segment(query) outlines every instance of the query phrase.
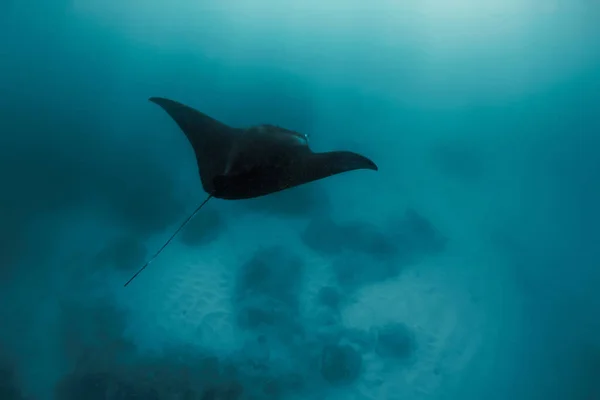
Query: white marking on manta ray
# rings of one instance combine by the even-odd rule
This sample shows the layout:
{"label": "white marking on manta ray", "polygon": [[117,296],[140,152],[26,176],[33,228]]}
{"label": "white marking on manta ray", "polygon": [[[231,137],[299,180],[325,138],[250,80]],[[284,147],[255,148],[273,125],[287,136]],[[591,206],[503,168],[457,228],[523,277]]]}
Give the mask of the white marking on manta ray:
{"label": "white marking on manta ray", "polygon": [[308,145],[308,141],[309,137],[308,134],[304,134],[294,131],[283,128],[275,125],[267,124],[263,124],[255,127],[260,133],[278,132],[282,134],[286,134],[298,140],[299,144]]}

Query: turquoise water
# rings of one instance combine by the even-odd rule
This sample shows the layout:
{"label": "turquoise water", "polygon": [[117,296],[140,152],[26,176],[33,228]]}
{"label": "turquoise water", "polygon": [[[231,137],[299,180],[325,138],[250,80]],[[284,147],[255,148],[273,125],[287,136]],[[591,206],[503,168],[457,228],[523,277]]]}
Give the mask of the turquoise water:
{"label": "turquoise water", "polygon": [[[0,399],[66,400],[99,399],[503,399],[600,399],[600,295],[600,234],[600,4],[596,1],[533,0],[311,1],[242,0],[111,1],[60,0],[41,4],[5,0],[0,7]],[[126,289],[123,284],[204,198],[193,153],[181,132],[163,111],[147,100],[158,95],[182,102],[237,128],[269,123],[308,134],[313,151],[350,150],[365,154],[379,164],[379,171],[354,171],[256,200],[241,201],[212,200],[164,253]]]}

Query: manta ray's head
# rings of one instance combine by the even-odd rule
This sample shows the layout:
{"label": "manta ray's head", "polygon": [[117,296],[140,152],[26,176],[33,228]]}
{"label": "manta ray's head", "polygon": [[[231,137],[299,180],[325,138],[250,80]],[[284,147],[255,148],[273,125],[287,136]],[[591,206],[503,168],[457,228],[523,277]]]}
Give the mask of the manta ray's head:
{"label": "manta ray's head", "polygon": [[308,146],[308,134],[304,134],[277,126],[268,124],[264,124],[253,127],[248,130],[248,133],[265,137],[272,141],[285,142],[292,143],[304,146]]}

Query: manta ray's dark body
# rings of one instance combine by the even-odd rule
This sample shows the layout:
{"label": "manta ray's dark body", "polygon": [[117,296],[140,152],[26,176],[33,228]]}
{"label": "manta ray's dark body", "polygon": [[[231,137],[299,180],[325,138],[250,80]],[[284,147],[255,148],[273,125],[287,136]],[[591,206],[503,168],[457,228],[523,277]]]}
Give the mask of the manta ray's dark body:
{"label": "manta ray's dark body", "polygon": [[204,191],[216,198],[227,199],[247,199],[265,195],[348,171],[360,169],[378,170],[374,162],[363,156],[352,152],[342,151],[315,153],[310,150],[306,136],[293,131],[270,125],[262,125],[244,129],[232,128],[192,108],[175,101],[154,97],[149,99],[163,108],[179,126],[186,136],[194,149]]}
{"label": "manta ray's dark body", "polygon": [[271,125],[260,125],[245,129],[231,127],[179,102],[159,97],[153,97],[149,100],[162,107],[178,125],[189,141],[194,151],[203,188],[209,196],[181,226],[155,255],[124,285],[126,286],[165,248],[175,236],[193,217],[211,197],[232,200],[255,198],[266,195],[345,172],[362,169],[377,170],[376,164],[364,156],[350,151],[337,151],[316,153],[311,150],[306,136],[296,132]]}

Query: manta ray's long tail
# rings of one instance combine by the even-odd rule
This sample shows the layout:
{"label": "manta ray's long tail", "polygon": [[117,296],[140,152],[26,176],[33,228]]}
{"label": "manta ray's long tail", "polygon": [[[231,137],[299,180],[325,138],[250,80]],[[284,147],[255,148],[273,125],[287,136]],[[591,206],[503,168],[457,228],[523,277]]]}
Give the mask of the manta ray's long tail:
{"label": "manta ray's long tail", "polygon": [[212,197],[212,195],[209,195],[195,210],[180,226],[165,243],[147,262],[147,263],[143,266],[125,283],[124,287],[126,287],[159,255],[168,245],[175,237],[193,218],[203,207]]}

